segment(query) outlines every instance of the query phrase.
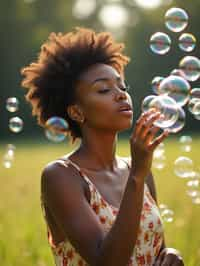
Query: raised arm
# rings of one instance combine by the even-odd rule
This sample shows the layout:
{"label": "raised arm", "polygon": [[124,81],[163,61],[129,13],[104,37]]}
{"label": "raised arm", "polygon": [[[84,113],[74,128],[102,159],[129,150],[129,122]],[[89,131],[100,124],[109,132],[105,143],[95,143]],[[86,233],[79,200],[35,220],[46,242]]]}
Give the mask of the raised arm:
{"label": "raised arm", "polygon": [[164,133],[153,141],[155,135],[157,131],[153,126],[154,119],[158,118],[158,114],[149,112],[139,118],[134,131],[130,139],[132,161],[132,165],[118,214],[114,223],[109,232],[105,232],[104,228],[99,221],[88,202],[84,193],[84,189],[76,170],[70,167],[66,168],[56,164],[48,166],[44,171],[42,177],[42,191],[44,199],[56,222],[72,244],[89,265],[94,266],[123,266],[127,265],[132,254],[137,238],[143,202],[144,186],[144,180],[150,170],[153,150],[162,141],[166,134]]}

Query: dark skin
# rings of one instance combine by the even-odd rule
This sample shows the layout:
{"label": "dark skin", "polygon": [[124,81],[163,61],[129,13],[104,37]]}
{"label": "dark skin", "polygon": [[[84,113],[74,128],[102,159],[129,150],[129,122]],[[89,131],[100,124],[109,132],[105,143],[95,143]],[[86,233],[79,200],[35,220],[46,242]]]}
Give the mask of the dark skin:
{"label": "dark skin", "polygon": [[[117,217],[110,231],[106,232],[90,206],[90,192],[87,184],[72,166],[65,168],[54,162],[48,165],[44,170],[42,176],[42,192],[46,205],[47,219],[56,244],[68,238],[79,253],[91,266],[123,266],[127,265],[137,239],[143,200],[144,182],[148,184],[152,196],[157,201],[154,181],[150,171],[153,152],[157,145],[163,141],[169,132],[163,132],[159,137],[155,136],[159,129],[152,124],[161,114],[152,110],[140,116],[130,137],[131,164],[129,169],[125,162],[115,154],[116,150],[117,133],[132,127],[132,110],[120,112],[120,108],[125,105],[132,109],[132,102],[130,96],[124,89],[125,85],[123,79],[113,67],[103,64],[97,64],[92,66],[81,75],[76,87],[76,103],[68,107],[66,111],[70,117],[80,124],[83,137],[79,148],[68,157],[81,168],[95,185],[105,200],[113,206],[119,208]],[[176,249],[166,249],[164,242],[161,251],[156,261],[156,266],[183,266],[183,261]]]}

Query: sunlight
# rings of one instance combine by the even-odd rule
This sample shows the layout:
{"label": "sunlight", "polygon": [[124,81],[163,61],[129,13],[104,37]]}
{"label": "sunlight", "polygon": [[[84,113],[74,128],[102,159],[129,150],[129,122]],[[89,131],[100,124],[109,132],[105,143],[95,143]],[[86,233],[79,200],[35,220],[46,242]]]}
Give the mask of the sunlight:
{"label": "sunlight", "polygon": [[141,7],[143,8],[152,9],[159,7],[162,3],[162,0],[135,0],[136,4]]}

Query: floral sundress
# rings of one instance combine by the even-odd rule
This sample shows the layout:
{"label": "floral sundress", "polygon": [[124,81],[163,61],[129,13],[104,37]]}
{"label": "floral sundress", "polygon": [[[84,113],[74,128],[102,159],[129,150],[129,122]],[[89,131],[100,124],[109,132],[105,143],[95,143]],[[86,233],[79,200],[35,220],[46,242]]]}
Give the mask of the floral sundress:
{"label": "floral sundress", "polygon": [[[151,195],[148,187],[145,182],[144,189],[143,208],[141,213],[141,217],[138,235],[135,246],[133,249],[133,252],[129,260],[128,266],[152,266],[155,262],[155,260],[160,251],[162,245],[163,239],[163,226],[159,210],[154,200]],[[118,213],[118,208],[111,205],[104,199],[98,190],[95,186],[86,175],[79,167],[79,166],[67,158],[68,159],[62,160],[56,160],[66,168],[70,164],[75,167],[87,183],[89,187],[91,196],[90,203],[91,207],[97,216],[102,225],[105,228],[106,232],[109,231],[115,220]],[[52,237],[47,221],[45,211],[44,204],[41,196],[41,202],[42,212],[47,225],[47,232],[48,242],[51,248],[54,258],[56,266],[89,266],[76,250],[69,240],[63,241],[56,245]]]}

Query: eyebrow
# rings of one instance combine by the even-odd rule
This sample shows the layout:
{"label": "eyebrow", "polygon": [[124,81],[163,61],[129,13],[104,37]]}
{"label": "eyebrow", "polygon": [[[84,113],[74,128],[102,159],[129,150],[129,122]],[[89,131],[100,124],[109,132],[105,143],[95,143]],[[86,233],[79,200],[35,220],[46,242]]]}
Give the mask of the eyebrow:
{"label": "eyebrow", "polygon": [[[104,81],[109,81],[113,79],[104,77],[102,78],[98,78],[94,80],[91,84],[92,85],[94,85],[94,83]],[[122,81],[120,77],[121,76],[115,78],[117,82],[118,81]]]}

